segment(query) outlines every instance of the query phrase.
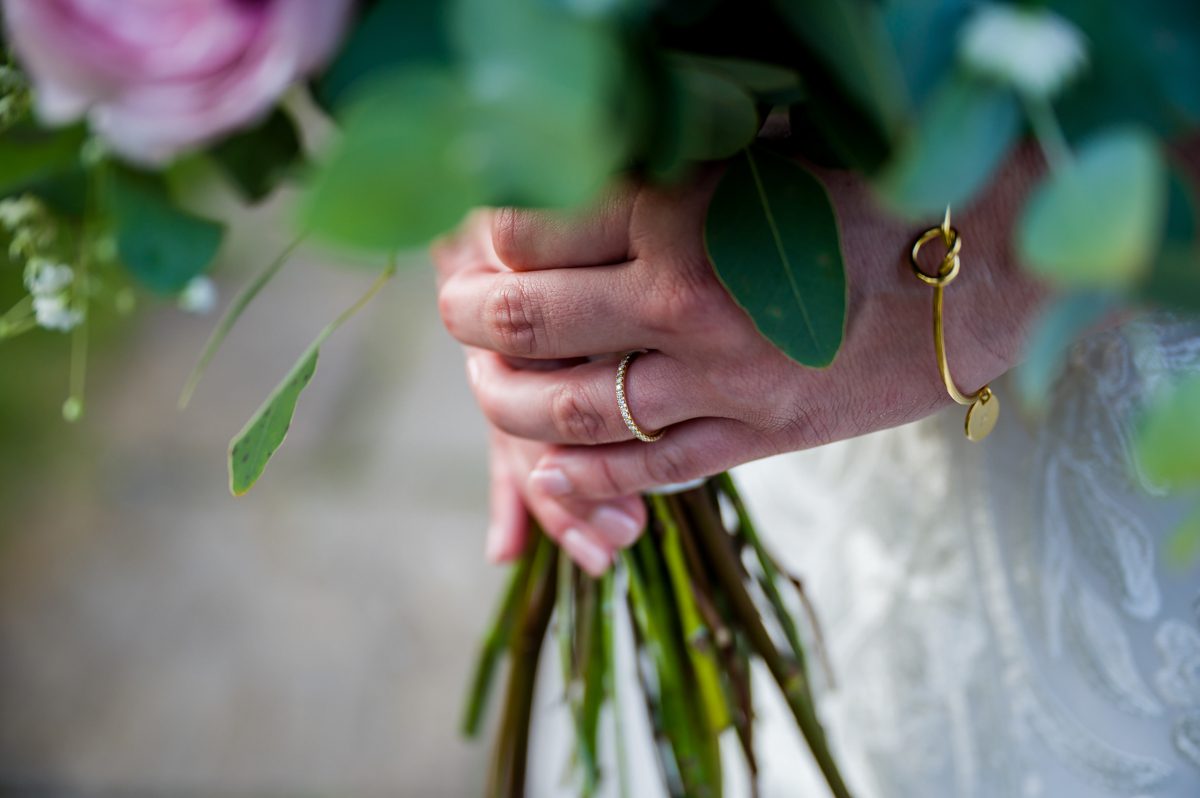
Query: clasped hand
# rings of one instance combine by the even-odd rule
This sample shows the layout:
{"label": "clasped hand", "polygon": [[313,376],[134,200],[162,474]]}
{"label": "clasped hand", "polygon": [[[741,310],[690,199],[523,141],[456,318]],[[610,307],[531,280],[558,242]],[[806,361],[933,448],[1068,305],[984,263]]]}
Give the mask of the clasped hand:
{"label": "clasped hand", "polygon": [[[850,287],[848,323],[844,346],[831,368],[816,370],[796,365],[762,337],[720,284],[709,263],[703,243],[703,220],[718,174],[714,171],[675,191],[622,184],[586,212],[568,215],[506,209],[476,211],[456,235],[435,245],[441,315],[450,333],[467,347],[468,380],[493,430],[489,557],[499,561],[517,556],[525,544],[528,511],[582,568],[597,575],[610,566],[615,551],[634,542],[647,521],[639,492],[714,474],[756,458],[802,449],[915,420],[950,402],[936,372],[930,333],[930,290],[912,277],[902,258],[914,230],[878,211],[864,187],[843,173],[821,173],[836,208]],[[956,377],[971,388],[995,378],[1013,365],[1038,291],[1010,268],[1006,254],[1007,213],[1022,181],[1016,176],[993,188],[987,222],[959,217],[966,241],[963,272],[946,310]],[[631,364],[626,383],[628,404],[642,429],[667,431],[652,445],[634,440],[619,414],[614,381],[620,355],[631,350],[647,350]]]}

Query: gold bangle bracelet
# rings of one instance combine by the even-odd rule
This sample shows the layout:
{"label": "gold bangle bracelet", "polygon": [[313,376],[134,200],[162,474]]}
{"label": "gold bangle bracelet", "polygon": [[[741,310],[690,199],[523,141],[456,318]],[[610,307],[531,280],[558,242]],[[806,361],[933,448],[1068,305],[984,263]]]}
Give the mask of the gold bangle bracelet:
{"label": "gold bangle bracelet", "polygon": [[[987,384],[972,394],[961,393],[951,375],[945,346],[944,315],[944,290],[959,274],[961,266],[960,255],[963,242],[961,235],[950,223],[950,208],[947,207],[942,224],[924,231],[913,244],[910,254],[910,265],[915,275],[923,282],[933,287],[933,335],[938,370],[947,391],[955,402],[969,406],[964,424],[964,433],[969,440],[981,441],[994,429],[999,417],[999,401]],[[940,237],[947,250],[935,275],[926,274],[919,265],[918,256],[923,246]]]}

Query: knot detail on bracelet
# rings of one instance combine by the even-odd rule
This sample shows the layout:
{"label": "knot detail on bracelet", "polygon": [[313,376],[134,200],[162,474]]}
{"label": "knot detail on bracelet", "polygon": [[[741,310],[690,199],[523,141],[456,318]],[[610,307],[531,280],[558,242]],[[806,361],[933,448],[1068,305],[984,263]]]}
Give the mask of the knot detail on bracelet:
{"label": "knot detail on bracelet", "polygon": [[[955,402],[969,406],[964,424],[964,433],[969,440],[978,441],[986,437],[996,425],[999,415],[999,400],[986,384],[974,393],[966,394],[959,390],[951,375],[946,351],[944,328],[944,290],[959,274],[961,266],[960,254],[964,242],[959,232],[950,225],[950,208],[947,207],[942,224],[922,232],[912,246],[910,253],[910,265],[916,277],[934,289],[933,306],[933,334],[938,370],[948,393]],[[923,247],[939,237],[947,249],[935,274],[931,275],[921,268],[918,258]]]}

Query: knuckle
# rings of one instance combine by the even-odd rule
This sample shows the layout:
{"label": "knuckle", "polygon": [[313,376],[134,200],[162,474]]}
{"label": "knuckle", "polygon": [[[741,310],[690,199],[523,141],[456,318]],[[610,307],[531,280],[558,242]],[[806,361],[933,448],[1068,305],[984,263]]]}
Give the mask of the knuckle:
{"label": "knuckle", "polygon": [[584,391],[569,383],[563,383],[556,389],[551,402],[551,411],[552,423],[564,439],[572,442],[597,443],[603,440],[607,425],[595,404]]}
{"label": "knuckle", "polygon": [[521,356],[532,356],[537,352],[542,336],[542,325],[536,302],[525,285],[518,279],[499,279],[491,290],[485,305],[486,322],[491,337],[501,352]]}
{"label": "knuckle", "polygon": [[660,317],[672,331],[702,328],[716,323],[724,313],[723,289],[708,277],[695,274],[688,270],[670,271],[670,279],[661,281],[656,287],[656,303],[662,312]]}
{"label": "knuckle", "polygon": [[527,226],[524,222],[520,211],[515,208],[507,207],[496,210],[492,218],[492,245],[500,261],[511,267],[520,264],[528,258],[526,238]]}
{"label": "knuckle", "polygon": [[648,478],[656,485],[667,485],[685,482],[694,477],[692,459],[686,450],[663,441],[645,454],[644,469]]}

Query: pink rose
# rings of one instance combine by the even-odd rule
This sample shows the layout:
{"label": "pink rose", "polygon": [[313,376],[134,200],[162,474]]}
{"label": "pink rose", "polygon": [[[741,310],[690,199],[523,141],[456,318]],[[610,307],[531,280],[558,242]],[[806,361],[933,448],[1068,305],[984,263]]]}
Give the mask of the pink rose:
{"label": "pink rose", "polygon": [[3,0],[9,41],[34,82],[38,115],[48,124],[70,123],[86,116],[94,130],[119,154],[136,161],[155,165],[228,131],[263,118],[292,83],[322,65],[338,42],[354,0]]}

